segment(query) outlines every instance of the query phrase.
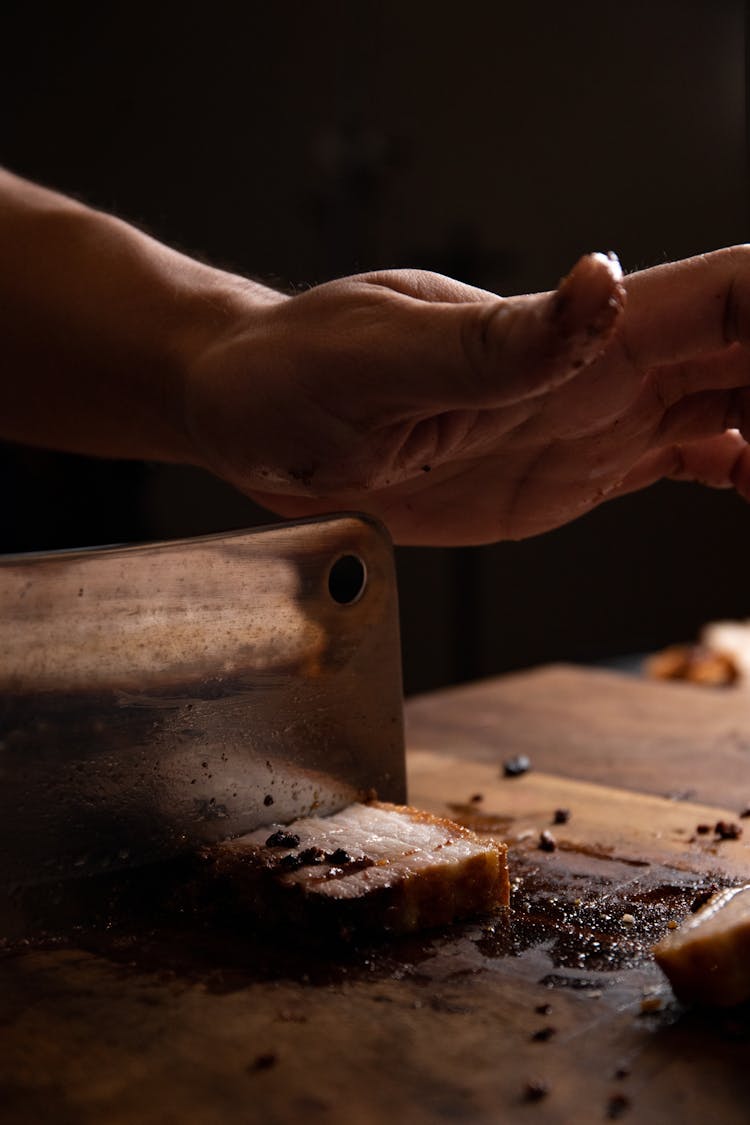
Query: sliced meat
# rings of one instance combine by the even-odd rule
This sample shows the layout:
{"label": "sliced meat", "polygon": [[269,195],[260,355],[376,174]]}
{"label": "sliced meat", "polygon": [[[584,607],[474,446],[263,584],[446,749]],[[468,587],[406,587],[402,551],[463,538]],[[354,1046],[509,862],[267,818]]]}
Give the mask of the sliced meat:
{"label": "sliced meat", "polygon": [[734,662],[740,679],[747,682],[750,678],[750,621],[746,620],[709,622],[702,630],[700,637],[701,643],[711,650],[723,653]]}
{"label": "sliced meat", "polygon": [[443,925],[466,916],[488,912],[509,903],[506,845],[477,836],[471,830],[429,813],[402,806],[374,802],[352,805],[330,817],[307,817],[282,828],[290,840],[299,840],[294,846],[279,846],[281,826],[273,825],[206,850],[211,880],[218,880],[224,896],[260,921],[304,926],[306,931],[349,933],[375,929],[397,934]]}
{"label": "sliced meat", "polygon": [[680,928],[667,935],[653,950],[655,959],[669,979],[675,993],[680,999],[718,1006],[731,1006],[750,999],[750,886],[726,889],[715,895],[693,915],[689,916]]}

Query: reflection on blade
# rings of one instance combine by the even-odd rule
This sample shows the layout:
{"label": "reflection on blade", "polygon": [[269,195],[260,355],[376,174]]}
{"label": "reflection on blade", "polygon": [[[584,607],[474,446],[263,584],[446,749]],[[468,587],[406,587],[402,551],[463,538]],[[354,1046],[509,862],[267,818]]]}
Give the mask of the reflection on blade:
{"label": "reflection on blade", "polygon": [[[164,858],[195,846],[312,812],[331,812],[374,789],[382,799],[403,801],[405,792],[397,605],[391,546],[381,528],[362,517],[348,516],[177,543],[1,559],[0,594],[4,627],[0,674],[0,888],[32,884]],[[351,566],[340,594],[330,577],[341,557],[355,561],[360,587],[352,587]]]}

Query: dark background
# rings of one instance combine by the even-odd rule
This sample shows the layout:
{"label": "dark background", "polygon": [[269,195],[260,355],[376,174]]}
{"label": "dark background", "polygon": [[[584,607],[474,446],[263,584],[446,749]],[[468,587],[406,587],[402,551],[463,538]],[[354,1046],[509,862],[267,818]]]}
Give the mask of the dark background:
{"label": "dark background", "polygon": [[[745,111],[745,4],[737,0],[529,3],[482,0],[319,0],[233,3],[82,4],[13,3],[4,7],[0,88],[0,160],[10,168],[133,220],[165,240],[222,265],[288,287],[376,267],[409,265],[435,269],[504,294],[550,288],[583,251],[615,248],[628,270],[749,239]],[[603,507],[575,524],[532,541],[468,550],[402,549],[398,553],[406,689],[411,691],[558,658],[594,659],[689,638],[707,618],[749,615],[750,510],[736,496],[665,483]],[[188,535],[268,522],[268,517],[232,490],[196,470],[95,461],[7,447],[1,453],[4,500],[0,550],[34,549]]]}

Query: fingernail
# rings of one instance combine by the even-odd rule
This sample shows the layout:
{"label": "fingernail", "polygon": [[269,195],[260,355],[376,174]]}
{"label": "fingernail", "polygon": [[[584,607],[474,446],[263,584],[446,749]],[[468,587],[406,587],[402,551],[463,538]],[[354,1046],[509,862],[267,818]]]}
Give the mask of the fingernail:
{"label": "fingernail", "polygon": [[551,315],[561,336],[583,335],[591,341],[608,332],[624,304],[624,291],[621,284],[622,270],[617,256],[594,253],[580,259],[567,276],[563,278],[552,299]]}
{"label": "fingernail", "polygon": [[618,282],[622,280],[624,275],[620,261],[618,256],[615,252],[610,250],[605,253],[596,252],[590,256],[604,263],[608,268],[610,273],[614,280]]}

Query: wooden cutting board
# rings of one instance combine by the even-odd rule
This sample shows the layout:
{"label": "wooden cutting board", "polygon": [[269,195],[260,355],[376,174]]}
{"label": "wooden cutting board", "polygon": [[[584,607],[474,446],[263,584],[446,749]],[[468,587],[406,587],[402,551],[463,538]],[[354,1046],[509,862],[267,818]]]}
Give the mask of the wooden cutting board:
{"label": "wooden cutting board", "polygon": [[[52,1122],[109,1125],[223,1125],[227,1122],[484,1122],[585,1123],[620,1118],[648,1125],[670,1120],[748,1122],[749,1013],[690,1012],[678,1006],[648,953],[649,946],[713,883],[750,880],[750,819],[742,839],[721,842],[695,828],[738,817],[750,795],[750,694],[629,680],[616,675],[559,666],[415,699],[408,706],[410,800],[508,839],[515,880],[513,909],[501,918],[348,953],[288,952],[251,945],[239,935],[184,928],[99,935],[55,948],[16,950],[0,961],[0,1119],[3,1123]],[[502,777],[501,762],[518,753],[530,756],[534,769],[519,778]],[[539,834],[546,828],[555,835],[555,851],[539,850]],[[546,1088],[545,1097],[529,1101],[529,1083]],[[557,808],[570,810],[567,823],[552,825]]]}

